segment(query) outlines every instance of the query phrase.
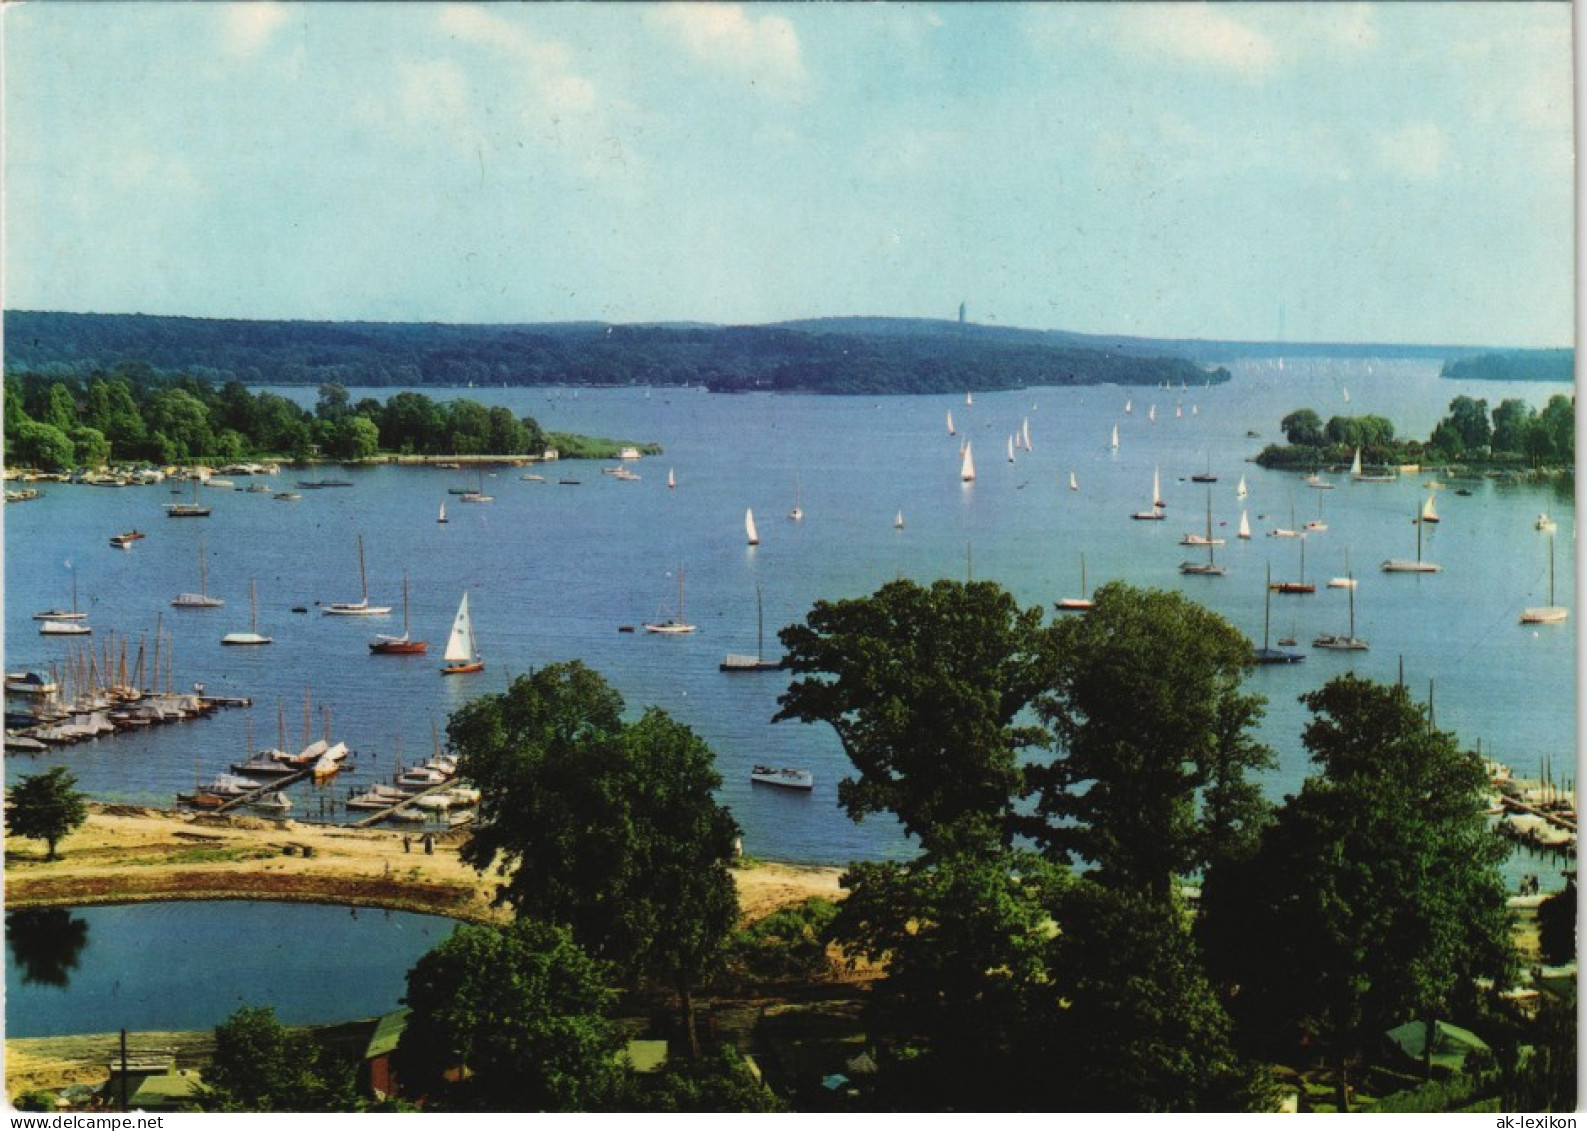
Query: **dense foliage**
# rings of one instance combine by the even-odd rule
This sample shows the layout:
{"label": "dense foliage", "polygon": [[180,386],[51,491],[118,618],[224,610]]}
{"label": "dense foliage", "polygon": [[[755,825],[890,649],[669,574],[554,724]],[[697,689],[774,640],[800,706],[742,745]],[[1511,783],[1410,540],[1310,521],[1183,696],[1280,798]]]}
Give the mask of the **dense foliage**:
{"label": "dense foliage", "polygon": [[316,1044],[307,1034],[282,1026],[271,1006],[242,1006],[215,1030],[215,1047],[211,1065],[206,1071],[200,1100],[207,1111],[258,1112],[343,1112],[358,1110],[359,1102],[354,1086],[354,1065]]}
{"label": "dense foliage", "polygon": [[63,767],[57,766],[39,774],[24,776],[6,790],[6,825],[12,834],[31,839],[45,839],[48,848],[46,860],[55,861],[58,842],[84,823],[88,815],[85,795],[75,789],[76,777]]}
{"label": "dense foliage", "polygon": [[1181,358],[1078,346],[1071,336],[894,320],[846,325],[840,320],[790,326],[624,326],[589,323],[526,325],[461,325],[236,321],[145,316],[8,311],[5,315],[7,373],[30,370],[52,375],[86,377],[95,370],[139,360],[165,373],[184,372],[250,384],[435,385],[704,385],[714,390],[845,393],[933,393],[1070,384],[1198,385],[1229,379],[1226,370],[1208,371]]}
{"label": "dense foliage", "polygon": [[393,1060],[406,1094],[424,1098],[429,1108],[459,1111],[581,1111],[608,1105],[622,1084],[617,1055],[624,1042],[607,1014],[614,1000],[607,967],[580,948],[567,929],[522,916],[506,927],[464,926],[420,959],[408,975],[405,1001],[410,1011]]}
{"label": "dense foliage", "polygon": [[1542,381],[1568,383],[1574,380],[1574,349],[1553,349],[1549,350],[1523,350],[1488,353],[1446,362],[1441,371],[1441,377],[1464,380],[1505,381]]}
{"label": "dense foliage", "polygon": [[1231,1002],[1252,1049],[1293,1050],[1304,1044],[1326,1050],[1340,1070],[1340,1094],[1347,1065],[1376,1046],[1385,1031],[1405,1022],[1470,1019],[1478,1008],[1479,980],[1507,986],[1512,967],[1506,893],[1496,868],[1508,851],[1482,817],[1486,776],[1479,756],[1459,749],[1453,736],[1434,729],[1403,687],[1387,687],[1346,674],[1302,698],[1315,716],[1302,737],[1316,769],[1299,794],[1287,799],[1251,854],[1212,873],[1206,887],[1204,932],[1214,967],[1225,984],[1238,988]]}
{"label": "dense foliage", "polygon": [[505,693],[477,699],[453,715],[448,732],[465,774],[481,789],[480,819],[462,853],[464,861],[502,876],[496,899],[524,913],[569,926],[577,942],[633,982],[651,979],[677,991],[685,1031],[696,1054],[692,990],[718,969],[738,915],[736,888],[727,870],[740,831],[731,814],[712,797],[721,783],[711,750],[690,730],[654,708],[632,723],[622,720],[623,700],[598,674],[577,661],[556,664],[515,680]]}
{"label": "dense foliage", "polygon": [[202,458],[231,462],[248,456],[327,457],[364,460],[382,451],[424,455],[541,455],[549,440],[534,418],[517,419],[503,406],[488,407],[465,397],[439,403],[412,391],[395,394],[383,404],[370,397],[353,404],[343,385],[323,385],[313,413],[272,392],[253,393],[235,379],[219,387],[192,375],[163,378],[141,365],[79,379],[27,373],[5,377],[5,431],[7,464],[53,470],[101,466],[113,459],[120,462],[180,463]]}
{"label": "dense foliage", "polygon": [[1288,446],[1269,445],[1256,458],[1263,467],[1308,468],[1349,463],[1358,449],[1365,464],[1395,466],[1409,463],[1471,461],[1523,464],[1534,467],[1566,467],[1574,465],[1575,441],[1574,398],[1561,394],[1554,394],[1540,413],[1521,399],[1507,398],[1489,412],[1486,400],[1459,395],[1449,403],[1449,415],[1439,422],[1426,442],[1395,438],[1393,424],[1381,416],[1334,416],[1325,424],[1313,409],[1299,409],[1285,416],[1281,422]]}

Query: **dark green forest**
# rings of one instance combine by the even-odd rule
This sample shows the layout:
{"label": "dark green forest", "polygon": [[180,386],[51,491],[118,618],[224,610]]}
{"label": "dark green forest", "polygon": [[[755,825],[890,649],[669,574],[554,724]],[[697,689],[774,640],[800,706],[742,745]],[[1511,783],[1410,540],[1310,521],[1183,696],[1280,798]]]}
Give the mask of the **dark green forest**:
{"label": "dark green forest", "polygon": [[1440,375],[1445,378],[1467,380],[1572,382],[1574,377],[1574,352],[1571,348],[1550,350],[1523,350],[1486,353],[1473,357],[1450,360],[1443,367]]}
{"label": "dark green forest", "polygon": [[826,320],[789,326],[611,325],[592,323],[485,325],[214,320],[155,316],[6,311],[6,372],[82,378],[119,366],[141,363],[162,374],[184,374],[216,383],[367,386],[566,385],[703,385],[716,392],[774,391],[848,394],[935,393],[1078,384],[1175,385],[1226,381],[1229,375],[1177,357],[1145,356],[1137,349],[1075,346],[1074,336],[910,320]]}

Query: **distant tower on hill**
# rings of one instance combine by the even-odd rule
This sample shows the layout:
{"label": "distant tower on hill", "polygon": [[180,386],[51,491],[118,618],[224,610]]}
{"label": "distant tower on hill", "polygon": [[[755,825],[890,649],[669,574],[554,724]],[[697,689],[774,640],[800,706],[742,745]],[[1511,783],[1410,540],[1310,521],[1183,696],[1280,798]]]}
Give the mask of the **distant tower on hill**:
{"label": "distant tower on hill", "polygon": [[958,322],[962,325],[967,322],[967,306],[965,302],[961,302],[958,309]]}

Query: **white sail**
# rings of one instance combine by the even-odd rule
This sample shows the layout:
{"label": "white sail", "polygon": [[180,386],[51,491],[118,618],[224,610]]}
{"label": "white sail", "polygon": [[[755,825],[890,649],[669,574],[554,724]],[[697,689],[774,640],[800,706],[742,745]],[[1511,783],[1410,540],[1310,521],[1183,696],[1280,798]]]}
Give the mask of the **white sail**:
{"label": "white sail", "polygon": [[446,523],[448,520],[446,514],[445,505],[444,501],[440,503],[437,522],[440,523]]}
{"label": "white sail", "polygon": [[1362,473],[1361,449],[1358,446],[1355,450],[1352,464],[1350,468],[1352,476],[1359,477]]}
{"label": "white sail", "polygon": [[951,411],[948,411],[946,415],[947,429],[949,435],[951,436],[956,435],[956,432]]}
{"label": "white sail", "polygon": [[975,470],[973,462],[971,443],[966,442],[963,453],[961,472],[961,481],[970,482],[975,479]]}
{"label": "white sail", "polygon": [[1430,492],[1421,510],[1421,518],[1423,522],[1427,522],[1436,523],[1440,521],[1435,508],[1434,497]]}
{"label": "white sail", "polygon": [[1015,443],[1013,435],[1008,438],[1007,445],[1007,458],[1009,462],[1015,462]]}
{"label": "white sail", "polygon": [[1153,498],[1153,507],[1160,508],[1166,506],[1161,496],[1160,483],[1160,472],[1158,468],[1154,467]]}
{"label": "white sail", "polygon": [[473,660],[475,653],[475,648],[469,609],[468,593],[464,592],[448,640],[443,658],[448,663],[463,663]]}
{"label": "white sail", "polygon": [[745,526],[747,542],[751,546],[758,545],[760,541],[757,529],[755,523],[752,510],[747,508],[745,516]]}
{"label": "white sail", "polygon": [[1238,538],[1248,540],[1252,537],[1247,511],[1242,511],[1238,532]]}
{"label": "white sail", "polygon": [[1033,449],[1031,444],[1029,421],[1026,417],[1022,422],[1022,439],[1024,450],[1030,453]]}
{"label": "white sail", "polygon": [[1069,490],[1074,491],[1078,491],[1078,485],[1075,473],[1072,470],[1069,474],[1068,485]]}
{"label": "white sail", "polygon": [[1155,421],[1155,403],[1149,407],[1148,416],[1149,421]]}
{"label": "white sail", "polygon": [[897,513],[893,524],[895,529],[903,529],[905,524],[901,509]]}
{"label": "white sail", "polygon": [[1124,410],[1126,414],[1132,414],[1132,400],[1127,400]]}
{"label": "white sail", "polygon": [[676,482],[674,471],[669,468],[667,480],[667,485],[669,489],[675,488]]}
{"label": "white sail", "polygon": [[1245,475],[1240,476],[1240,485],[1234,489],[1234,497],[1237,499],[1243,499],[1252,492],[1246,488],[1245,481]]}
{"label": "white sail", "polygon": [[966,395],[965,402],[966,406],[973,406],[973,395],[968,391]]}
{"label": "white sail", "polygon": [[1117,425],[1113,425],[1110,447],[1116,451],[1119,447],[1119,435]]}

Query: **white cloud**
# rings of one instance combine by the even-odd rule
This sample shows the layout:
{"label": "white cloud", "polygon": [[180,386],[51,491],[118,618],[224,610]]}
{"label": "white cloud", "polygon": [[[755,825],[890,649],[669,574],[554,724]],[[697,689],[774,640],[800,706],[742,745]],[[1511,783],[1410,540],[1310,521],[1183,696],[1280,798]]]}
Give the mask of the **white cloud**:
{"label": "white cloud", "polygon": [[1271,38],[1236,19],[1220,7],[1201,3],[1165,4],[1124,5],[1117,10],[1117,43],[1125,53],[1178,61],[1197,66],[1230,72],[1248,80],[1262,80],[1274,69],[1280,53]]}
{"label": "white cloud", "polygon": [[227,50],[236,55],[254,55],[265,47],[277,29],[288,20],[291,11],[287,5],[266,0],[254,2],[228,4],[224,8],[224,37]]}
{"label": "white cloud", "polygon": [[1393,131],[1375,135],[1373,142],[1379,163],[1390,172],[1411,180],[1430,180],[1438,176],[1443,169],[1449,149],[1448,139],[1440,127],[1431,123],[1414,123]]}
{"label": "white cloud", "polygon": [[677,37],[692,57],[714,69],[751,79],[761,91],[796,91],[807,79],[797,32],[790,20],[778,15],[751,16],[740,4],[680,3],[661,6],[650,14],[654,23]]}

